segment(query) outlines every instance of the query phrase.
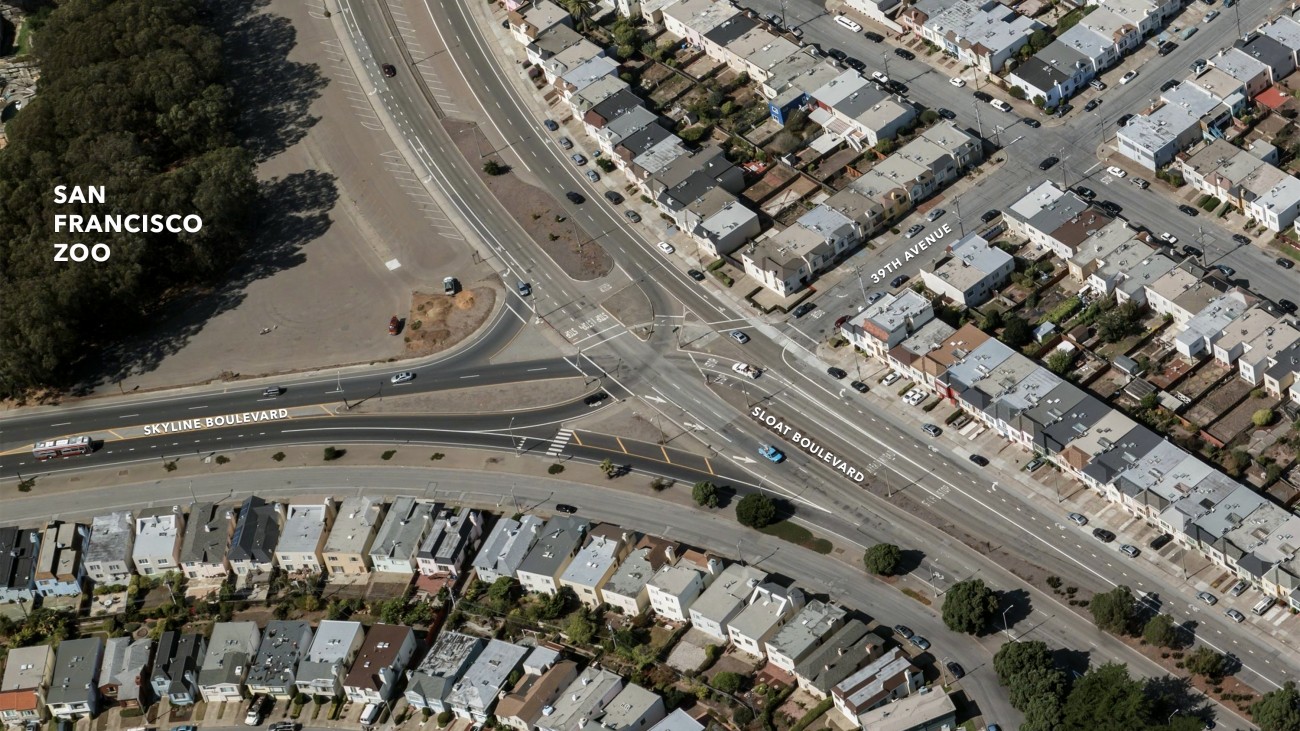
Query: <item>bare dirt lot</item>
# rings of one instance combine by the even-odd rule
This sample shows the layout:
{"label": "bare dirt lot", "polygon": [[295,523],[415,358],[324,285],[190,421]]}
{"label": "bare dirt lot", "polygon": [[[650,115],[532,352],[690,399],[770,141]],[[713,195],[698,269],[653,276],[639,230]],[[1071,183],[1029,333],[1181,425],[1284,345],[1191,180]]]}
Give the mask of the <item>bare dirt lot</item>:
{"label": "bare dirt lot", "polygon": [[[587,234],[572,220],[549,193],[525,182],[511,172],[494,176],[487,175],[479,168],[479,174],[495,197],[504,203],[516,221],[552,259],[572,278],[583,281],[597,279],[608,274],[613,269],[613,260],[597,242],[587,240]],[[462,154],[473,164],[493,147],[474,124],[448,119],[442,122]],[[490,154],[486,159],[502,160]]]}
{"label": "bare dirt lot", "polygon": [[416,292],[412,297],[410,315],[406,320],[403,332],[408,356],[418,357],[440,352],[465,339],[481,327],[493,311],[497,292],[487,286],[461,291],[454,296]]}

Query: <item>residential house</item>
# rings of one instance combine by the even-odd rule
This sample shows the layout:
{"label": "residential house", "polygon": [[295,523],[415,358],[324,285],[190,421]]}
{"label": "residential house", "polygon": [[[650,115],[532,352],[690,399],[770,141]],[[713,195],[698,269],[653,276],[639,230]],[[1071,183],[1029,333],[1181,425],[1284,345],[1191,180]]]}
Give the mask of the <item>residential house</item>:
{"label": "residential house", "polygon": [[228,553],[236,522],[234,509],[212,503],[198,503],[191,507],[181,547],[180,556],[181,569],[188,579],[224,580],[230,572]]}
{"label": "residential house", "polygon": [[693,604],[723,570],[722,562],[718,559],[695,551],[687,551],[673,564],[660,567],[646,588],[651,608],[660,618],[676,622],[686,622],[689,618],[689,610]]}
{"label": "residential house", "polygon": [[860,244],[869,231],[860,218],[823,203],[804,214],[792,226],[780,231],[773,230],[744,249],[741,254],[741,261],[746,273],[780,296],[787,297],[814,281],[820,273],[833,267]]}
{"label": "residential house", "polygon": [[98,586],[125,584],[130,579],[132,563],[131,559],[134,538],[132,513],[121,511],[93,517],[89,539],[82,561],[85,574]]}
{"label": "residential house", "polygon": [[507,15],[511,33],[517,42],[525,46],[533,42],[544,33],[559,25],[573,27],[572,15],[556,4],[547,0],[524,5],[517,9],[510,9]]}
{"label": "residential house", "polygon": [[53,674],[46,696],[46,707],[54,717],[61,719],[91,718],[97,714],[99,708],[98,677],[104,650],[104,639],[99,637],[90,637],[82,639],[66,640],[60,643],[55,657]]}
{"label": "residential house", "polygon": [[999,74],[1005,65],[1028,41],[1033,32],[1043,28],[1042,24],[992,0],[961,0],[933,17],[927,18],[922,27],[922,36],[948,54],[968,65],[975,66],[987,74]]}
{"label": "residential house", "polygon": [[298,692],[305,695],[333,698],[339,696],[343,689],[343,679],[359,652],[365,635],[364,627],[357,621],[321,620],[309,647],[298,663],[295,682]]}
{"label": "residential house", "polygon": [[[781,61],[794,55],[800,51],[801,45],[776,34],[761,25],[754,25],[745,30],[745,23],[755,23],[752,19],[742,15],[735,18],[731,24],[740,27],[718,28],[705,36],[711,40],[718,39],[721,54],[718,58],[736,72],[746,74],[752,79],[761,82],[768,77],[771,69]],[[707,52],[712,47],[705,47]]]}
{"label": "residential house", "polygon": [[333,526],[322,550],[322,556],[329,576],[363,576],[371,571],[370,554],[375,537],[384,515],[385,504],[380,498],[355,496],[342,501]]}
{"label": "residential house", "polygon": [[665,717],[666,713],[663,699],[660,695],[634,683],[628,683],[603,707],[603,712],[589,720],[583,727],[587,731],[597,731],[604,729],[611,731],[646,731]]}
{"label": "residential house", "polygon": [[766,656],[771,664],[790,673],[794,673],[797,664],[819,647],[825,639],[844,624],[847,614],[846,609],[815,599],[806,604],[790,621],[779,629],[765,644]]}
{"label": "residential house", "polygon": [[154,643],[150,637],[134,640],[129,637],[113,637],[106,641],[102,660],[98,675],[98,690],[102,698],[114,703],[120,708],[142,708],[153,704],[148,694],[151,686],[147,682]]}
{"label": "residential house", "polygon": [[314,577],[322,571],[324,543],[336,516],[333,499],[327,498],[295,498],[287,503],[283,528],[274,552],[275,564],[287,574],[308,577]]}
{"label": "residential house", "polygon": [[362,647],[343,682],[345,696],[353,703],[383,703],[393,699],[398,684],[417,648],[415,633],[410,627],[390,624],[375,624],[369,628]]}
{"label": "residential house", "polygon": [[1015,267],[1014,258],[1000,248],[991,245],[988,241],[977,234],[971,234],[948,246],[947,256],[921,267],[921,277],[928,289],[958,304],[968,307],[977,307],[990,299],[1008,279]]}
{"label": "residential house", "polygon": [[766,643],[806,602],[802,591],[795,587],[784,587],[772,582],[765,582],[754,588],[746,606],[726,624],[729,637],[736,648],[753,656],[763,657]]}
{"label": "residential house", "polygon": [[638,538],[637,534],[610,525],[602,524],[591,531],[586,544],[575,556],[559,577],[559,586],[570,586],[583,604],[593,609],[604,602],[602,588],[614,574],[620,561],[628,555],[633,544]]}
{"label": "residential house", "polygon": [[913,291],[905,290],[900,294],[887,294],[858,314],[849,318],[840,328],[840,332],[854,347],[883,359],[889,351],[934,318],[933,304],[929,300]]}
{"label": "residential house", "polygon": [[55,663],[54,650],[48,645],[42,644],[28,647],[12,648],[8,651],[3,676],[0,680],[0,722],[7,726],[15,726],[41,722],[45,719],[46,693],[51,684]]}
{"label": "residential house", "polygon": [[416,566],[415,557],[422,542],[432,527],[433,517],[438,507],[435,503],[417,502],[414,497],[401,496],[394,500],[371,548],[370,556],[374,571],[414,575]]}
{"label": "residential house", "polygon": [[1105,229],[1114,219],[1093,207],[1074,192],[1062,190],[1050,181],[1044,181],[1002,212],[1011,234],[1027,237],[1031,243],[1042,245],[1064,260],[1070,260],[1084,247],[1090,238]]}
{"label": "residential house", "polygon": [[167,700],[171,706],[184,706],[193,705],[199,697],[198,679],[201,663],[207,651],[207,638],[196,633],[185,633],[169,630],[161,635],[150,675],[150,684],[156,697]]}
{"label": "residential house", "polygon": [[858,619],[850,619],[830,636],[824,643],[796,664],[794,673],[800,688],[820,700],[824,700],[837,685],[867,663],[879,657],[883,646],[881,638],[869,632],[867,626]]}
{"label": "residential house", "polygon": [[86,526],[58,521],[50,521],[42,531],[34,575],[34,588],[36,593],[43,597],[58,596],[77,596],[81,594],[83,574],[81,560],[82,539],[89,530]]}
{"label": "residential house", "polygon": [[575,680],[571,682],[553,705],[550,714],[544,713],[535,725],[535,731],[582,731],[587,722],[598,716],[600,712],[622,690],[624,679],[614,673],[592,665],[583,670]]}
{"label": "residential house", "polygon": [[0,528],[0,603],[34,603],[36,594],[35,587],[36,568],[39,556],[41,531],[34,529],[22,529],[14,527]]}
{"label": "residential house", "polygon": [[526,591],[553,594],[559,590],[558,580],[578,551],[589,525],[587,521],[571,516],[557,516],[551,518],[544,526],[535,544],[518,568],[516,577]]}
{"label": "residential house", "polygon": [[766,79],[760,82],[759,89],[768,101],[769,116],[779,124],[784,125],[787,116],[795,110],[811,103],[810,92],[822,86],[840,75],[841,70],[826,61],[809,47],[776,63],[769,71]]}
{"label": "residential house", "polygon": [[914,666],[905,652],[895,646],[833,687],[831,694],[835,710],[851,724],[856,724],[859,714],[915,692],[924,683],[922,673]]}
{"label": "residential house", "polygon": [[895,701],[860,714],[855,722],[864,731],[938,731],[957,728],[956,707],[950,695],[939,690],[926,693],[920,693],[900,698]]}
{"label": "residential house", "polygon": [[529,514],[519,520],[503,517],[497,520],[471,564],[480,581],[490,584],[503,577],[514,578],[516,572],[541,533],[544,523],[539,517]]}
{"label": "residential house", "polygon": [[185,518],[179,506],[144,509],[137,514],[135,520],[135,536],[132,551],[132,559],[137,573],[144,576],[164,575],[181,569],[180,554]]}
{"label": "residential house", "polygon": [[203,700],[208,703],[238,701],[242,699],[246,673],[258,650],[261,635],[255,622],[218,622],[213,626],[206,651],[198,675],[198,687]]}
{"label": "residential house", "polygon": [[688,205],[682,213],[683,219],[689,227],[687,231],[697,243],[703,255],[714,257],[729,255],[761,232],[761,226],[758,214],[743,204],[736,196],[720,187],[714,187],[700,198]]}
{"label": "residential house", "polygon": [[433,713],[440,713],[447,709],[445,703],[454,685],[469,668],[487,645],[486,640],[452,631],[443,631],[415,670],[407,673],[408,681],[405,696],[409,705],[415,708],[426,709]]}
{"label": "residential house", "polygon": [[279,540],[283,518],[283,503],[269,504],[257,496],[251,496],[243,501],[237,515],[236,524],[227,557],[240,585],[247,586],[249,582],[258,583],[268,582],[273,568],[274,552]]}
{"label": "residential house", "polygon": [[[1283,14],[1261,24],[1255,29],[1259,34],[1272,40],[1282,47],[1290,56],[1289,62],[1293,68],[1300,65],[1300,22],[1295,21],[1292,17]],[[1279,78],[1286,76],[1275,72],[1274,77]]]}
{"label": "residential house", "polygon": [[526,672],[509,692],[502,696],[497,704],[494,715],[500,723],[522,731],[531,731],[554,705],[578,676],[578,668],[575,662],[565,660],[555,664],[539,674]]}
{"label": "residential house", "polygon": [[1194,84],[1181,83],[1162,93],[1160,100],[1149,113],[1139,114],[1115,132],[1120,154],[1153,172],[1172,162],[1176,154],[1206,137],[1222,136],[1222,132],[1232,121],[1232,109],[1218,98]]}
{"label": "residential house", "polygon": [[470,666],[454,684],[448,694],[445,703],[456,716],[477,723],[484,723],[492,711],[499,694],[511,675],[528,653],[527,648],[494,639],[489,641]]}
{"label": "residential house", "polygon": [[418,571],[425,576],[444,575],[454,579],[459,577],[462,568],[477,546],[482,533],[483,516],[479,511],[466,508],[452,509],[448,508],[441,511],[416,555]]}
{"label": "residential house", "polygon": [[625,615],[632,616],[639,614],[649,606],[649,593],[647,587],[659,570],[675,561],[678,544],[657,537],[645,536],[622,562],[601,589],[602,599],[611,606],[622,610]]}
{"label": "residential house", "polygon": [[[726,43],[727,37],[711,39],[707,36],[714,29],[735,24],[743,27],[748,19],[736,8],[727,3],[714,0],[681,0],[663,8],[662,17],[665,30],[689,44],[701,48],[712,58],[721,59],[722,53],[719,42]],[[752,20],[748,25],[752,26]]]}
{"label": "residential house", "polygon": [[856,71],[850,69],[810,93],[813,106],[808,118],[823,127],[830,134],[859,151],[869,147],[875,147],[883,140],[892,140],[917,117],[917,109],[901,97],[883,90],[874,82],[864,78]]}
{"label": "residential house", "polygon": [[755,589],[767,579],[767,573],[756,568],[740,564],[733,564],[725,568],[718,578],[690,607],[690,620],[694,628],[723,642],[728,639],[727,625],[747,604]]}
{"label": "residential house", "polygon": [[247,671],[244,680],[250,694],[262,694],[281,699],[291,698],[296,692],[296,680],[299,663],[312,643],[313,631],[309,623],[297,620],[272,620],[267,623],[254,661]]}
{"label": "residential house", "polygon": [[704,731],[704,726],[682,709],[678,708],[666,716],[663,720],[651,727],[650,731]]}

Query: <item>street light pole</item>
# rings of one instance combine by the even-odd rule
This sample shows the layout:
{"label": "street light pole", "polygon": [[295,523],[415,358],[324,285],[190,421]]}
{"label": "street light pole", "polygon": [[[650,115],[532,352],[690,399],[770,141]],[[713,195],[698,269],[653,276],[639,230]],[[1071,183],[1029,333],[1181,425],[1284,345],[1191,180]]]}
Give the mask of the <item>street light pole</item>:
{"label": "street light pole", "polygon": [[516,456],[520,457],[520,448],[518,440],[515,437],[513,430],[513,424],[515,417],[512,416],[509,423],[509,429],[511,441],[515,448]]}
{"label": "street light pole", "polygon": [[1009,626],[1007,622],[1007,613],[1014,607],[1009,606],[1002,614],[1003,621],[1004,625],[1004,632],[1010,640],[1011,636],[1009,632]]}

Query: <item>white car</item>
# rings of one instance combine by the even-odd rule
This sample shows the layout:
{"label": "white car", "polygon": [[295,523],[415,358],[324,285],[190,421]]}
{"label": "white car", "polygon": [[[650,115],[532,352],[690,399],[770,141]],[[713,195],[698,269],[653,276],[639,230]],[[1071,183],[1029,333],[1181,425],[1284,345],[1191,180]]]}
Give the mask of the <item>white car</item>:
{"label": "white car", "polygon": [[761,374],[760,370],[743,362],[738,362],[732,365],[732,370],[739,374],[748,376],[752,379],[757,379]]}
{"label": "white car", "polygon": [[1122,85],[1127,84],[1138,76],[1138,72],[1135,70],[1131,70],[1122,76],[1119,82]]}
{"label": "white car", "polygon": [[1178,240],[1177,237],[1167,232],[1162,232],[1158,238],[1162,240],[1171,245],[1176,244]]}
{"label": "white car", "polygon": [[670,244],[666,242],[662,241],[656,245],[659,250],[665,254],[670,255],[675,252],[675,248]]}
{"label": "white car", "polygon": [[949,82],[952,86],[960,88],[965,86],[967,84],[963,79],[954,77],[949,80]]}
{"label": "white car", "polygon": [[1204,18],[1203,22],[1208,23],[1212,21],[1220,15],[1219,11],[1209,11]]}
{"label": "white car", "polygon": [[1118,178],[1125,178],[1127,175],[1126,171],[1116,166],[1110,166],[1106,169],[1108,173]]}
{"label": "white car", "polygon": [[396,384],[408,382],[415,378],[415,374],[412,372],[402,372],[392,376],[390,380],[391,383]]}
{"label": "white car", "polygon": [[851,19],[843,15],[835,15],[835,22],[855,33],[861,32],[862,26]]}
{"label": "white car", "polygon": [[888,84],[889,80],[888,76],[883,73],[879,71],[873,71],[871,75],[873,79],[883,84]]}

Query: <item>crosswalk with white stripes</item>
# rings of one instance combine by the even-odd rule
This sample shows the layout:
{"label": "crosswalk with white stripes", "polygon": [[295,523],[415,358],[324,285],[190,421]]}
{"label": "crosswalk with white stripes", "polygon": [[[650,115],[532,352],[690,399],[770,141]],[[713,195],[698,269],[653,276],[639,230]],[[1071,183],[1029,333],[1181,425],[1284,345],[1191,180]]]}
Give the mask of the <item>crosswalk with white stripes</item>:
{"label": "crosswalk with white stripes", "polygon": [[546,453],[547,457],[556,458],[571,439],[573,434],[573,430],[567,429],[561,429],[553,439]]}

